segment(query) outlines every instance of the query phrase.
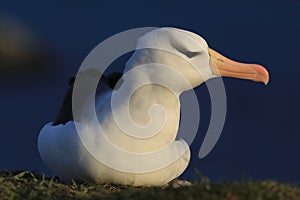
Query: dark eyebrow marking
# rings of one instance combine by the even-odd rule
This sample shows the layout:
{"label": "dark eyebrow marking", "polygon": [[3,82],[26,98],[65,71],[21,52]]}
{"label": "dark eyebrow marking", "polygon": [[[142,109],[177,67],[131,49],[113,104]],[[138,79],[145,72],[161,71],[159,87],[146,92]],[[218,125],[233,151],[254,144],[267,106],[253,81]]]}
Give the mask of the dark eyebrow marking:
{"label": "dark eyebrow marking", "polygon": [[201,54],[201,52],[196,52],[186,51],[184,54],[189,58],[191,58],[197,55]]}

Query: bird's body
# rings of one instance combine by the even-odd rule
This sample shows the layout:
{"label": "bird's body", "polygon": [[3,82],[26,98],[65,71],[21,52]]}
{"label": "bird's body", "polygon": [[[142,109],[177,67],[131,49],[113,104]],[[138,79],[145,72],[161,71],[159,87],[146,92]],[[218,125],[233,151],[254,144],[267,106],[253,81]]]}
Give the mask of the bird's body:
{"label": "bird's body", "polygon": [[[143,153],[152,152],[164,147],[166,144],[171,143],[168,151],[165,151],[152,158],[143,160],[136,160],[136,164],[131,162],[126,164],[132,164],[141,168],[147,166],[151,163],[159,163],[161,159],[172,158],[177,158],[169,162],[171,164],[167,166],[159,166],[157,170],[141,173],[135,173],[122,171],[114,169],[98,161],[85,147],[77,134],[75,124],[73,120],[63,123],[54,126],[51,122],[44,126],[40,134],[38,142],[39,150],[42,157],[47,166],[66,181],[79,177],[97,181],[103,183],[110,182],[129,185],[162,185],[167,183],[180,175],[186,168],[190,159],[190,152],[187,144],[181,140],[175,142],[179,121],[180,111],[179,98],[165,88],[157,85],[147,86],[135,94],[131,103],[144,109],[133,109],[135,113],[132,113],[133,118],[138,124],[149,123],[144,111],[148,110],[153,104],[161,104],[168,112],[169,117],[165,127],[155,136],[150,139],[136,139],[124,133],[114,122],[110,107],[107,102],[111,102],[112,90],[104,90],[96,97],[96,109],[99,114],[98,119],[103,131],[115,145],[127,151],[135,153]],[[124,158],[122,154],[113,152],[106,148],[103,148],[102,140],[91,138],[96,137],[90,127],[86,126],[83,132],[93,141],[99,141],[97,151],[108,155],[114,160],[118,161]]]}
{"label": "bird's body", "polygon": [[[176,178],[187,168],[190,158],[190,151],[188,145],[182,140],[176,140],[180,116],[180,104],[179,97],[181,93],[199,85],[206,80],[220,74],[213,72],[220,64],[211,63],[212,55],[205,41],[199,36],[190,32],[173,28],[161,28],[148,33],[140,39],[135,52],[128,62],[118,90],[113,90],[115,83],[111,85],[100,79],[100,88],[96,91],[95,108],[98,119],[96,124],[89,116],[86,97],[80,101],[80,112],[84,117],[77,121],[63,113],[70,113],[70,104],[65,112],[63,107],[55,123],[47,123],[41,131],[38,140],[39,151],[43,160],[50,169],[65,180],[69,180],[73,178],[82,178],[91,179],[97,182],[115,183],[133,185],[163,185]],[[265,73],[261,79],[254,79],[251,73],[246,79],[266,82]],[[261,67],[255,71],[262,72]],[[78,135],[78,126],[81,133]]]}

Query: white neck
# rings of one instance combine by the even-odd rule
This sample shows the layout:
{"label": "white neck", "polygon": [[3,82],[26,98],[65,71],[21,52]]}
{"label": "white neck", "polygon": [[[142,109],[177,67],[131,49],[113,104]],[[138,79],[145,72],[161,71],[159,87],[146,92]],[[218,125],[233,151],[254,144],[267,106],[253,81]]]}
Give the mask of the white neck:
{"label": "white neck", "polygon": [[[126,73],[121,86],[117,91],[113,92],[112,99],[112,114],[101,123],[105,130],[103,131],[110,133],[109,136],[112,141],[118,146],[127,150],[126,151],[143,153],[144,152],[155,151],[174,141],[176,137],[179,125],[180,111],[179,93],[172,92],[169,88],[153,83],[142,86],[140,83],[150,81],[151,75],[142,71],[136,71],[133,73]],[[113,119],[116,123],[106,123],[112,121]],[[134,73],[140,73],[138,75]]]}

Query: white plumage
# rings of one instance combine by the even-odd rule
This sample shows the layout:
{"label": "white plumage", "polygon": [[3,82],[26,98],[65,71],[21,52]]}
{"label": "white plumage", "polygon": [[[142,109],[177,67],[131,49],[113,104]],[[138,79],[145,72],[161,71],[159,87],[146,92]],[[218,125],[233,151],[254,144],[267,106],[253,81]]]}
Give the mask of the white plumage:
{"label": "white plumage", "polygon": [[[209,49],[204,39],[194,33],[179,29],[171,28],[161,28],[152,31],[141,37],[137,45],[137,49],[127,63],[122,80],[123,82],[118,90],[104,89],[96,96],[96,111],[99,121],[91,121],[88,117],[77,124],[81,131],[79,136],[75,126],[75,122],[71,120],[64,124],[55,125],[51,122],[42,127],[38,140],[38,148],[41,156],[46,165],[57,175],[67,181],[73,178],[82,178],[89,179],[102,183],[106,182],[133,185],[162,185],[167,183],[182,174],[188,165],[190,158],[190,151],[188,145],[182,140],[176,140],[180,115],[180,108],[179,95],[183,92],[199,85],[205,81],[216,76],[222,75],[238,77],[267,83],[268,77],[266,70],[260,66],[242,64],[232,61]],[[130,122],[130,118],[136,124],[134,128]],[[241,67],[243,71],[242,77],[239,77]],[[111,110],[111,101],[115,101]],[[85,110],[84,102],[81,109]],[[230,74],[234,69],[236,70],[234,74]],[[98,122],[102,129],[98,129]],[[146,137],[153,133],[153,137]],[[229,72],[225,70],[230,66]]]}

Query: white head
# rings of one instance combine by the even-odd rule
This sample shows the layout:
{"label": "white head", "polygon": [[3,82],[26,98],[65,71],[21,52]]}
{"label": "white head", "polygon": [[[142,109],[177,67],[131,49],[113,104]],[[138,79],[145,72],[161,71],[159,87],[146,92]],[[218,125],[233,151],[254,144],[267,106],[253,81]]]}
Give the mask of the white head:
{"label": "white head", "polygon": [[[146,34],[139,39],[136,50],[127,63],[125,71],[127,71],[135,67],[143,64],[156,63],[165,65],[177,71],[189,81],[192,87],[196,87],[208,79],[218,76],[225,76],[239,78],[268,83],[269,78],[267,70],[261,66],[256,64],[245,64],[236,62],[229,59],[209,48],[205,40],[197,34],[187,31],[175,28],[158,28]],[[159,78],[173,78],[168,76],[168,74],[164,74],[157,72],[155,76],[162,76]]]}

